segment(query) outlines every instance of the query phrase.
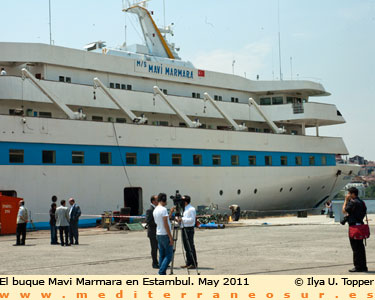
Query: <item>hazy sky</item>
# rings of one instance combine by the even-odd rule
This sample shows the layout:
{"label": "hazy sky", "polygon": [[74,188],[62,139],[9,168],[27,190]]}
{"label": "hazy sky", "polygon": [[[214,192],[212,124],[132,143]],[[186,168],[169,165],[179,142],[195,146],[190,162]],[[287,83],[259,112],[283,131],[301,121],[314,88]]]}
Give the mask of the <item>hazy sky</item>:
{"label": "hazy sky", "polygon": [[[282,67],[283,79],[308,79],[321,82],[332,97],[311,98],[315,102],[331,103],[336,105],[346,120],[346,124],[321,128],[321,135],[343,137],[351,155],[360,155],[375,161],[375,139],[374,135],[375,99],[375,0],[280,0],[280,16]],[[279,79],[278,40],[278,0],[255,1],[251,0],[211,0],[197,1],[165,0],[166,24],[174,23],[175,36],[169,39],[181,48],[180,55],[183,59],[192,61],[199,68],[231,73],[233,59],[235,59],[235,73],[254,80],[258,73],[263,80]],[[127,44],[140,43],[139,31],[134,16],[122,14],[122,0],[58,0],[51,0],[52,8],[52,34],[55,45],[81,49],[86,44],[93,41],[102,40],[106,41],[108,46],[117,47],[125,41],[125,23],[127,27]],[[2,24],[0,31],[0,41],[8,41],[49,43],[48,10],[48,0],[0,0]],[[149,4],[149,8],[154,11],[154,17],[158,25],[163,25],[163,0],[152,0]]]}

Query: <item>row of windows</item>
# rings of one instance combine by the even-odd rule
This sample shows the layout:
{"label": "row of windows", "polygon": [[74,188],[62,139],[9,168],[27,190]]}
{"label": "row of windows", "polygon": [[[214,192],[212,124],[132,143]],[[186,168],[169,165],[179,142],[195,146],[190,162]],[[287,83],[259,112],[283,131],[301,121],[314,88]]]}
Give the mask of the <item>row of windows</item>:
{"label": "row of windows", "polygon": [[[16,149],[9,149],[9,163],[24,163],[24,150]],[[46,150],[42,150],[42,163],[47,164],[56,164],[56,151]],[[72,164],[84,164],[84,151],[72,151]],[[107,165],[112,164],[112,152],[100,152],[100,164]],[[125,158],[126,165],[137,165],[137,153],[126,153]],[[149,153],[149,165],[160,165],[160,153]],[[171,154],[171,161],[172,165],[182,165],[182,154]],[[221,155],[213,154],[212,157],[212,166],[221,166]],[[193,154],[193,165],[202,165],[202,154]],[[254,155],[248,155],[248,166],[257,166],[257,157]],[[237,166],[240,164],[239,155],[231,155],[231,166]],[[267,166],[273,166],[273,156],[264,156],[264,164]],[[280,156],[280,166],[286,166],[289,164],[287,156]],[[309,159],[309,165],[312,166],[316,165],[316,157],[310,154]],[[295,156],[295,165],[300,166],[302,165],[302,156]],[[320,157],[322,166],[327,165],[327,157],[324,155]]]}
{"label": "row of windows", "polygon": [[128,90],[132,90],[132,85],[128,84],[124,84],[116,83],[111,82],[110,84],[110,88],[117,89]]}

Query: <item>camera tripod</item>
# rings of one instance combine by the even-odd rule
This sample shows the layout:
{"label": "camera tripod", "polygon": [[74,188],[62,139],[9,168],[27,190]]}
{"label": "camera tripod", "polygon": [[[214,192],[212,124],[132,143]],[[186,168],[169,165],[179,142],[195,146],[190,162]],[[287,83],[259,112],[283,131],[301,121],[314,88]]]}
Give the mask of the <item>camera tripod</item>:
{"label": "camera tripod", "polygon": [[[170,275],[173,275],[174,263],[174,259],[177,246],[178,234],[179,229],[181,229],[178,223],[177,224],[173,224],[173,230],[172,234],[173,240],[173,253],[171,262]],[[197,265],[197,263],[195,260],[188,237],[186,231],[182,228],[181,232],[181,236],[184,234],[186,242],[188,247],[187,246],[190,255],[192,258],[193,262],[197,275],[200,275]],[[183,225],[183,220],[182,223]]]}

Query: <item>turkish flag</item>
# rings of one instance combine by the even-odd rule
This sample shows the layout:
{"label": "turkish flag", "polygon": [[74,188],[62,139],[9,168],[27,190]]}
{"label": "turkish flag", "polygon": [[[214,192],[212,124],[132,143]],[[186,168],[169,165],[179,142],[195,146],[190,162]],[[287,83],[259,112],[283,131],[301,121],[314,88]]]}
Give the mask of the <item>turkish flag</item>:
{"label": "turkish flag", "polygon": [[205,71],[203,70],[198,70],[198,76],[201,77],[205,77]]}

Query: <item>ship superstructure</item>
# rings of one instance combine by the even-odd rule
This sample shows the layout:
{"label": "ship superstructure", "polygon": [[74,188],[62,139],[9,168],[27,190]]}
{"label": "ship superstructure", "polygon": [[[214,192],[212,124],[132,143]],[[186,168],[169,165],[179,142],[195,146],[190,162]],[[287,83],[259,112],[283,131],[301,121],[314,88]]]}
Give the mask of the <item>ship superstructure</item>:
{"label": "ship superstructure", "polygon": [[[7,76],[0,76],[0,165],[1,171],[0,192],[25,198],[36,225],[42,227],[46,225],[49,200],[53,194],[61,199],[75,197],[86,215],[86,222],[91,222],[104,211],[130,207],[132,216],[142,214],[149,202],[150,196],[162,192],[172,194],[178,189],[183,193],[191,195],[195,205],[216,205],[223,208],[236,202],[242,209],[263,211],[280,210],[304,210],[318,207],[343,187],[359,169],[354,165],[336,165],[335,156],[349,154],[341,137],[319,137],[319,127],[345,123],[336,106],[312,101],[313,97],[329,95],[321,84],[309,81],[253,81],[239,76],[197,69],[189,62],[182,61],[178,56],[176,47],[168,42],[165,35],[172,32],[170,27],[158,29],[144,2],[128,6],[124,11],[138,15],[146,44],[114,49],[105,47],[104,42],[95,42],[80,50],[42,44],[24,43],[0,43],[0,67],[6,68]],[[316,136],[306,136],[306,128],[316,127]]]}

